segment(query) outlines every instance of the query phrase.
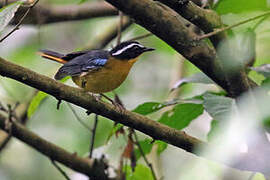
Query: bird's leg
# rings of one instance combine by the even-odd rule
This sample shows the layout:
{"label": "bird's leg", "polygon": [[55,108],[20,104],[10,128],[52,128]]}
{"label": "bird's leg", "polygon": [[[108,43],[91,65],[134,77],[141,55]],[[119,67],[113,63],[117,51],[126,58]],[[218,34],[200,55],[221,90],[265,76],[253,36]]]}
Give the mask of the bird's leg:
{"label": "bird's leg", "polygon": [[124,106],[118,102],[114,100],[113,100],[107,96],[101,93],[100,95],[111,102],[112,104],[122,112],[125,110]]}
{"label": "bird's leg", "polygon": [[[81,87],[84,89],[86,87],[87,81],[83,78],[81,78]],[[100,95],[95,95],[94,93],[88,92],[90,93],[92,97],[94,97],[96,101],[99,101],[100,99]]]}
{"label": "bird's leg", "polygon": [[115,103],[114,100],[113,100],[104,94],[100,93],[101,96],[108,100],[113,104]]}
{"label": "bird's leg", "polygon": [[83,77],[82,79],[81,82],[81,87],[84,88],[85,88],[87,82],[86,81]]}

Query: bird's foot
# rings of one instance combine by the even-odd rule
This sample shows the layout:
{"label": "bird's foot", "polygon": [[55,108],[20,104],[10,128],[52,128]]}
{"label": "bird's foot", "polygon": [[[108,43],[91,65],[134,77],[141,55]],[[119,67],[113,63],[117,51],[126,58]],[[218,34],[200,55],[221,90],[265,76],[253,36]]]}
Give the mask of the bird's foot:
{"label": "bird's foot", "polygon": [[120,113],[122,113],[126,110],[124,106],[122,104],[117,98],[114,100],[113,100],[107,96],[103,94],[100,94],[101,96],[108,100],[118,109]]}
{"label": "bird's foot", "polygon": [[116,101],[112,101],[112,104],[118,109],[120,113],[124,113],[125,109],[126,110],[124,106]]}

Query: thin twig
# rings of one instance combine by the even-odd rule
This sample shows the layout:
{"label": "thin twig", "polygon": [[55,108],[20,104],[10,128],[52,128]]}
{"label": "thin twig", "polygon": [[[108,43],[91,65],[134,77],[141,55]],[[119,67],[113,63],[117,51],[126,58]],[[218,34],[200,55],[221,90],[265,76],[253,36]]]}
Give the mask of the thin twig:
{"label": "thin twig", "polygon": [[98,121],[98,116],[99,115],[95,114],[95,118],[94,125],[92,131],[91,139],[90,146],[89,154],[89,158],[92,158],[94,146],[94,144],[96,132]]}
{"label": "thin twig", "polygon": [[[22,108],[17,108],[19,104],[17,102],[14,108],[14,111],[17,111],[13,114],[17,114],[18,112],[18,116],[15,117],[17,118],[16,120],[24,125],[26,124],[28,119],[27,112],[29,106],[32,99],[37,93],[38,91],[35,90],[31,97],[32,98],[29,98],[27,102],[23,104],[21,104]],[[9,134],[4,133],[0,134],[0,153],[7,145],[9,143],[12,136],[10,136],[10,134]],[[0,112],[1,110],[1,106],[3,106],[0,101]],[[16,110],[19,109],[18,111]]]}
{"label": "thin twig", "polygon": [[229,26],[219,29],[216,30],[207,34],[205,34],[201,36],[199,36],[197,40],[201,40],[207,38],[208,38],[222,32],[233,28],[249,22],[265,16],[269,16],[270,15],[270,11],[267,12],[262,14],[251,18],[245,20]]}
{"label": "thin twig", "polygon": [[[8,116],[8,118],[9,116],[8,121],[11,121],[11,116],[15,116],[13,117],[16,118],[17,121],[22,123],[23,124],[24,124],[27,118],[26,113],[27,113],[28,105],[27,108],[25,108],[24,112],[21,116],[20,114],[20,118],[16,116],[15,110],[16,112],[16,110],[19,105],[18,101],[13,108],[12,110],[10,105],[9,107],[8,105],[9,110],[4,107],[0,101],[0,111],[2,111],[9,114]],[[0,152],[4,149],[10,140],[12,136],[11,131],[10,129],[7,134],[5,133],[0,133]],[[13,110],[14,112],[12,112]]]}
{"label": "thin twig", "polygon": [[[98,179],[97,176],[101,179],[108,179],[107,175],[103,171],[99,170],[105,166],[101,163],[97,162],[93,159],[88,159],[80,157],[77,155],[73,153],[68,152],[62,148],[57,146],[50,142],[43,139],[36,134],[31,131],[29,131],[26,127],[19,123],[15,121],[14,121],[11,128],[12,128],[12,136],[13,136],[32,147],[39,152],[50,159],[52,159],[57,162],[61,163],[67,167],[86,175],[92,178],[93,179]],[[5,121],[6,117],[0,114],[0,128],[6,132],[8,131],[5,128]]]}
{"label": "thin twig", "polygon": [[60,104],[61,106],[62,100],[60,99],[58,99],[57,106],[57,108],[55,109],[59,110],[60,108]]}
{"label": "thin twig", "polygon": [[55,168],[64,176],[66,180],[71,180],[66,173],[55,161],[51,159],[51,161]]}
{"label": "thin twig", "polygon": [[[11,119],[16,118],[15,113],[12,111],[15,110],[17,107],[17,102],[14,108],[10,107],[12,106],[8,104],[6,109],[1,103],[0,101],[0,110],[1,110],[6,113],[8,114],[8,116],[5,121],[5,129],[7,130],[7,134],[3,139],[3,141],[1,138],[0,151],[0,152],[5,148],[7,143],[8,143],[12,136],[12,128],[11,128],[13,120]],[[13,116],[14,114],[14,118]]]}
{"label": "thin twig", "polygon": [[6,39],[8,37],[14,32],[19,29],[19,27],[22,23],[25,18],[33,7],[40,1],[38,0],[36,0],[33,4],[29,6],[29,7],[18,23],[11,31],[0,40],[0,43]]}
{"label": "thin twig", "polygon": [[131,41],[143,39],[149,37],[153,35],[152,33],[146,33],[146,34],[135,37],[128,40],[126,41]]}
{"label": "thin twig", "polygon": [[85,127],[85,128],[91,132],[92,132],[91,128],[84,122],[83,123],[83,119],[82,121],[81,119],[78,115],[74,108],[72,107],[70,103],[67,103],[68,106],[74,115],[81,125]]}
{"label": "thin twig", "polygon": [[150,163],[146,157],[140,144],[139,143],[138,137],[135,131],[133,130],[131,130],[135,133],[133,133],[135,138],[135,142],[138,147],[139,150],[144,160],[147,165],[147,167],[148,165],[150,169],[152,173],[152,175],[154,180],[157,180],[157,178],[151,163]]}
{"label": "thin twig", "polygon": [[14,106],[13,108],[9,103],[7,106],[8,108],[7,109],[8,119],[7,117],[5,124],[6,122],[6,128],[8,131],[9,136],[12,135],[12,129],[11,127],[13,122],[18,121],[19,121],[19,119],[16,114],[15,111],[19,104],[18,101]]}
{"label": "thin twig", "polygon": [[255,31],[261,23],[265,21],[269,16],[266,16],[264,17],[257,22],[254,26],[253,28],[252,26],[252,31]]}
{"label": "thin twig", "polygon": [[117,41],[117,45],[121,43],[121,36],[123,21],[123,14],[120,10],[119,12],[119,22],[118,26]]}

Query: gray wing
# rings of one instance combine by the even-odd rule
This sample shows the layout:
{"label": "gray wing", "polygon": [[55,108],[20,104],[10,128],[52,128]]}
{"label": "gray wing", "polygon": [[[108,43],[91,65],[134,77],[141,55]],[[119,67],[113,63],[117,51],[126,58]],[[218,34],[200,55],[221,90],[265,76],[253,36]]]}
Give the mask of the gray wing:
{"label": "gray wing", "polygon": [[103,67],[107,62],[109,56],[109,52],[108,51],[98,50],[92,50],[94,51],[90,51],[87,53],[76,57],[65,64],[59,69],[54,78],[57,80],[59,80],[67,76],[77,76],[83,73],[83,72],[87,72],[99,69]]}

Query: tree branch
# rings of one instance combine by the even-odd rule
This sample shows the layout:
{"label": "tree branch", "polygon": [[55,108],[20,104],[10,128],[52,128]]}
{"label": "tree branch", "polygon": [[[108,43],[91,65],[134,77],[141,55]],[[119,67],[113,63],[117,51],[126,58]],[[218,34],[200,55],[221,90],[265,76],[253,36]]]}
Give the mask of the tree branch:
{"label": "tree branch", "polygon": [[92,130],[90,143],[89,154],[89,158],[92,158],[94,147],[95,138],[96,134],[97,126],[99,118],[97,114],[95,114],[94,119],[94,124]]}
{"label": "tree branch", "polygon": [[39,1],[40,0],[36,0],[32,5],[30,5],[24,14],[20,19],[13,29],[7,34],[2,38],[0,39],[0,43],[10,36],[12,33],[19,29],[19,28],[23,21],[27,16],[28,14],[35,6]]}
{"label": "tree branch", "polygon": [[[28,130],[22,125],[21,124],[16,122],[12,122],[11,131],[13,136],[29,145],[41,153],[45,155],[51,159],[59,162],[70,168],[87,175],[92,178],[95,179],[107,179],[105,174],[104,173],[103,165],[93,159],[85,159],[80,157],[75,154],[70,153],[59,147],[43,139],[34,133]],[[6,131],[5,127],[5,123],[6,117],[0,114],[0,128]]]}
{"label": "tree branch", "polygon": [[229,96],[233,97],[237,97],[244,92],[250,89],[250,84],[251,80],[249,80],[246,74],[243,70],[239,70],[232,74],[224,69],[224,64],[217,58],[216,51],[205,42],[198,40],[197,35],[192,32],[185,26],[184,19],[180,16],[174,11],[168,7],[164,5],[159,2],[147,0],[120,0],[116,1],[112,0],[105,0],[113,5],[123,12],[129,15],[134,18],[136,22],[163,40],[181,54],[188,60],[196,66],[201,70],[221,87],[228,92]]}
{"label": "tree branch", "polygon": [[[30,12],[28,17],[26,17],[23,23],[24,24],[44,24],[60,22],[67,21],[82,20],[92,18],[109,16],[113,16],[118,14],[117,10],[109,4],[105,2],[93,2],[89,3],[84,3],[80,5],[51,5],[39,4],[34,8]],[[19,16],[20,17],[24,14],[27,9],[28,8],[22,7],[21,7],[16,14],[12,23],[13,24],[17,24],[19,20]],[[4,4],[4,0],[0,0],[0,9]]]}
{"label": "tree branch", "polygon": [[[197,26],[206,33],[214,32],[213,31],[218,28],[223,28],[224,26],[219,16],[215,11],[207,9],[204,9],[198,6],[192,2],[190,1],[185,4],[184,0],[158,0],[161,2],[174,10],[183,17],[192,23]],[[214,46],[217,47],[220,42],[227,37],[226,33],[224,32],[211,37],[210,39]]]}
{"label": "tree branch", "polygon": [[212,36],[216,36],[216,35],[221,33],[225,31],[236,27],[252,21],[256,20],[260,18],[267,17],[270,15],[270,11],[267,12],[262,14],[261,14],[257,16],[253,17],[247,19],[231,25],[229,26],[224,27],[211,32],[207,34],[205,34],[199,37],[199,40],[207,38],[211,38]]}
{"label": "tree branch", "polygon": [[[27,115],[27,111],[30,103],[30,99],[28,102],[21,104],[19,104],[14,113],[16,113],[16,117],[18,117],[17,121],[18,121],[24,125],[24,123],[25,125],[28,119]],[[7,145],[9,141],[10,143],[11,137],[12,136],[4,131],[0,131],[0,153]],[[33,93],[33,97],[37,94],[35,93],[37,92]]]}
{"label": "tree branch", "polygon": [[64,170],[59,166],[58,165],[54,160],[51,160],[51,161],[53,165],[61,174],[66,180],[71,180]]}
{"label": "tree branch", "polygon": [[[114,121],[135,129],[142,132],[156,140],[161,140],[192,153],[201,156],[200,151],[194,151],[197,146],[204,148],[210,148],[210,145],[186,134],[185,132],[176,130],[165,125],[159,123],[139,114],[124,110],[120,110],[114,106],[100,101],[96,101],[96,98],[81,89],[68,86],[45,76],[39,74],[20,66],[14,64],[0,58],[0,75],[11,78],[52,95],[57,99],[62,99],[86,109],[92,112],[108,118]],[[13,136],[19,139],[37,150],[51,159],[59,162],[77,171],[98,179],[102,180],[102,175],[104,168],[104,163],[100,162],[96,162],[92,159],[90,160],[81,158],[62,149],[47,141],[42,139],[35,134],[26,129],[24,126],[16,122],[12,122],[11,131]],[[6,117],[0,114],[0,128],[7,132],[9,131],[5,126]],[[249,168],[243,169],[253,171],[253,167]],[[225,162],[221,162],[231,166],[232,165]],[[234,168],[238,168],[240,167],[233,166]],[[221,161],[216,159],[215,159],[217,161]]]}
{"label": "tree branch", "polygon": [[56,81],[43,75],[41,75],[23,67],[19,66],[0,58],[0,75],[5,76],[11,78],[35,88],[45,92],[53,96],[57,99],[64,100],[77,105],[89,111],[108,118],[114,121],[133,128],[142,132],[150,136],[156,140],[162,140],[168,143],[183,149],[189,152],[193,152],[195,146],[199,145],[206,146],[206,144],[201,141],[186,134],[185,132],[176,130],[165,125],[159,123],[139,114],[127,111],[127,110],[123,112],[114,106],[110,104],[98,101],[88,93],[84,92],[82,89],[71,87]]}

